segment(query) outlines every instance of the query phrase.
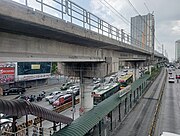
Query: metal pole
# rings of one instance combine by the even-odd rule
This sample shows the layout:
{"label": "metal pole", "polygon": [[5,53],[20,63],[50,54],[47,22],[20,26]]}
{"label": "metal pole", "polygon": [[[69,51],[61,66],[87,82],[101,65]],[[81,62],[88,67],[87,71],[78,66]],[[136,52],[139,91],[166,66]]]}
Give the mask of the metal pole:
{"label": "metal pole", "polygon": [[119,105],[119,120],[121,123],[121,112],[120,108],[121,106],[121,102]]}
{"label": "metal pole", "polygon": [[59,125],[60,131],[61,129],[61,121]]}
{"label": "metal pole", "polygon": [[[154,26],[154,15],[152,15],[152,22],[153,20],[152,25],[152,55],[151,59],[152,57],[151,64],[153,64],[154,58],[154,40],[155,34],[154,36],[155,31]],[[150,16],[150,14],[148,15]],[[149,18],[150,21],[150,17]]]}
{"label": "metal pole", "polygon": [[127,112],[127,98],[125,98],[125,115]]}
{"label": "metal pole", "polygon": [[28,6],[27,0],[25,2],[26,6]]}
{"label": "metal pole", "polygon": [[57,123],[53,122],[53,131],[56,132],[56,124]]}
{"label": "metal pole", "polygon": [[[84,102],[84,88],[83,79],[82,66],[80,69],[80,109],[84,108],[84,104],[83,106]],[[80,117],[82,114],[83,113],[80,113]],[[80,110],[80,112],[81,112],[81,111]],[[82,112],[83,112],[83,111],[82,110]]]}
{"label": "metal pole", "polygon": [[40,131],[39,129],[39,134],[42,136],[43,134],[42,121],[42,117],[40,117],[40,129],[39,127]]}
{"label": "metal pole", "polygon": [[99,136],[101,136],[101,121],[99,121]]}
{"label": "metal pole", "polygon": [[43,0],[41,0],[41,10],[43,13]]}
{"label": "metal pole", "polygon": [[110,113],[110,122],[111,124],[110,129],[112,132],[112,110]]}
{"label": "metal pole", "polygon": [[17,130],[16,121],[17,117],[15,116],[13,116],[12,128],[12,132],[15,132],[16,134]]}
{"label": "metal pole", "polygon": [[2,135],[1,124],[1,120],[2,116],[0,114],[0,136]]}
{"label": "metal pole", "polygon": [[130,94],[130,109],[132,106],[132,94]]}
{"label": "metal pole", "polygon": [[75,95],[72,91],[72,119],[74,120],[75,107]]}
{"label": "metal pole", "polygon": [[28,136],[28,114],[26,114],[26,135]]}

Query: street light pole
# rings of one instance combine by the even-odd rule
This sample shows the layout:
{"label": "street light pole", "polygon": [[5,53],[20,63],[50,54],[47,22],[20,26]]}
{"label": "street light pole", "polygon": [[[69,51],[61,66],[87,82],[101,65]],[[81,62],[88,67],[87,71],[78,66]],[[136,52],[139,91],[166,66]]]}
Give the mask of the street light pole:
{"label": "street light pole", "polygon": [[76,103],[75,99],[75,95],[72,91],[72,119],[74,120],[75,107],[75,103]]}

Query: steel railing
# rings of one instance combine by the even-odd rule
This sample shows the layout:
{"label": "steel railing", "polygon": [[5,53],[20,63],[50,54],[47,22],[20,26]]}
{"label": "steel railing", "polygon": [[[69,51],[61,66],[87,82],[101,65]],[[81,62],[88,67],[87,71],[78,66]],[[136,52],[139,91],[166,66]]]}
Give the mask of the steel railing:
{"label": "steel railing", "polygon": [[[22,4],[29,7],[34,8],[37,10],[41,10],[39,11],[49,14],[58,18],[77,25],[82,27],[88,30],[90,30],[102,35],[106,36],[110,38],[126,44],[134,46],[145,51],[147,51],[150,53],[152,53],[152,47],[150,47],[141,42],[136,39],[125,33],[123,29],[121,29],[121,30],[113,26],[105,21],[101,19],[95,15],[89,12],[85,9],[74,3],[69,0],[52,0],[49,4],[47,0],[24,0],[25,1],[20,3]],[[34,4],[40,5],[38,9],[37,6],[32,5]],[[34,1],[34,3],[32,4],[31,5],[32,1]]]}

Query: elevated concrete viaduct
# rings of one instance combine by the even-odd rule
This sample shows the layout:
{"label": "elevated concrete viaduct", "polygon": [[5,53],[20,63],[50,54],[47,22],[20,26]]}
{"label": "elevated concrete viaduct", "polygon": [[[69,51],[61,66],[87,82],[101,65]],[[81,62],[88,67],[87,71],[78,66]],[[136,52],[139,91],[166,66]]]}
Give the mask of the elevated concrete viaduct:
{"label": "elevated concrete viaduct", "polygon": [[[81,76],[82,83],[90,83],[89,78],[96,77],[103,77],[108,74],[118,71],[120,66],[120,61],[128,61],[125,59],[134,60],[141,61],[143,62],[150,59],[153,50],[149,47],[143,48],[139,46],[131,45],[130,39],[128,35],[126,38],[123,32],[120,34],[118,29],[114,27],[109,24],[107,26],[108,31],[106,36],[99,33],[107,32],[99,26],[103,24],[98,24],[97,28],[99,32],[95,32],[91,29],[87,29],[87,27],[82,27],[72,23],[59,18],[53,16],[43,12],[43,3],[38,2],[38,4],[41,4],[41,10],[36,10],[27,6],[8,0],[1,0],[0,3],[0,62],[22,62],[41,61],[62,62],[62,73],[64,74],[76,76]],[[84,26],[88,25],[90,28],[93,25],[87,22],[83,22]],[[90,13],[88,12],[86,18],[90,19]],[[62,16],[70,16],[66,13],[62,13]],[[86,90],[84,88],[88,90],[93,88],[88,89],[88,87],[83,87],[82,90]],[[103,22],[103,20],[98,19],[98,21]],[[116,31],[115,34],[111,31]],[[81,99],[84,99],[85,94]],[[158,56],[160,58],[162,57]]]}

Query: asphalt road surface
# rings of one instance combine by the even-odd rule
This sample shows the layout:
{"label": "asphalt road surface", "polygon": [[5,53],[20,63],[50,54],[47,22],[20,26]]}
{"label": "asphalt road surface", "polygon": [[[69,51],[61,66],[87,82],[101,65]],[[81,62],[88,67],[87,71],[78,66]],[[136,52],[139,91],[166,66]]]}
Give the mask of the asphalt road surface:
{"label": "asphalt road surface", "polygon": [[122,121],[122,123],[119,128],[115,131],[114,135],[117,136],[148,136],[149,131],[152,121],[155,109],[155,108],[160,91],[163,80],[162,80],[165,76],[165,71],[162,71],[161,73],[149,89],[140,100],[137,106],[132,110],[124,121]]}
{"label": "asphalt road surface", "polygon": [[[155,135],[158,136],[163,132],[169,132],[173,133],[180,134],[180,80],[179,78],[179,84],[175,78],[175,83],[168,83],[168,78],[166,84],[164,91],[164,95],[163,96],[161,109],[159,113],[159,117],[158,121],[156,125],[156,130]],[[177,70],[172,72],[172,76],[175,77],[176,74],[180,75],[180,71],[179,69]],[[167,78],[170,76],[169,74]]]}

